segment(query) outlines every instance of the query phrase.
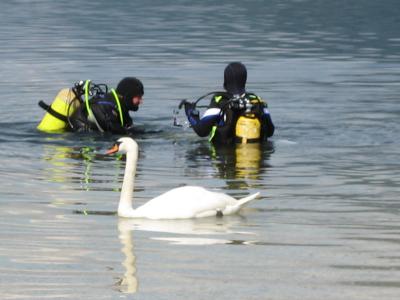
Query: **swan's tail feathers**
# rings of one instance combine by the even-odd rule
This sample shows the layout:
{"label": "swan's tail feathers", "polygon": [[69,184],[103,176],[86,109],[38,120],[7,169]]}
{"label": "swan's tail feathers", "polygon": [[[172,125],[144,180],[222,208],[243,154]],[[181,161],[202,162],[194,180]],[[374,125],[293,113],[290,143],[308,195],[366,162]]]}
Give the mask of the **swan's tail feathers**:
{"label": "swan's tail feathers", "polygon": [[236,201],[237,202],[233,205],[229,205],[224,209],[223,214],[224,215],[228,215],[237,213],[242,207],[251,201],[257,198],[260,194],[259,192],[257,193],[256,193],[240,199]]}
{"label": "swan's tail feathers", "polygon": [[257,198],[260,194],[260,192],[256,192],[258,193],[255,193],[246,197],[242,198],[237,201],[237,205],[240,209],[242,207],[251,201]]}

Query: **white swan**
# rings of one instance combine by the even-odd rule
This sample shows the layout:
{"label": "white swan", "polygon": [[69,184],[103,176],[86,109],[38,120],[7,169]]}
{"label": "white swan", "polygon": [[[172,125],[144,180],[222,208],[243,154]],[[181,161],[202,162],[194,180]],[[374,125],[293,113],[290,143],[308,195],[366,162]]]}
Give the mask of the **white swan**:
{"label": "white swan", "polygon": [[119,138],[115,145],[106,152],[109,154],[119,152],[126,153],[126,163],[118,210],[118,215],[122,217],[133,218],[164,219],[185,219],[206,217],[213,216],[228,215],[236,213],[246,204],[257,197],[259,193],[254,194],[238,200],[228,195],[221,193],[209,191],[204,188],[196,186],[186,186],[175,188],[152,199],[143,205],[135,209],[132,208],[132,204],[134,184],[138,155],[138,144],[131,138],[127,137]]}

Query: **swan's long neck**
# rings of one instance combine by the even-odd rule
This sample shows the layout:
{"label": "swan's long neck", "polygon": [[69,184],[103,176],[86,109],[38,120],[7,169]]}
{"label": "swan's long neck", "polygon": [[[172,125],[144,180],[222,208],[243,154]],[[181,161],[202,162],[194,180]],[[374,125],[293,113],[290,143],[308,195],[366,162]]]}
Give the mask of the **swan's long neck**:
{"label": "swan's long neck", "polygon": [[118,215],[123,216],[128,216],[132,217],[132,214],[134,214],[134,210],[132,207],[133,194],[136,170],[138,155],[138,149],[136,148],[132,151],[128,151],[126,155],[126,163],[125,170],[122,187],[120,196],[120,200],[118,208]]}

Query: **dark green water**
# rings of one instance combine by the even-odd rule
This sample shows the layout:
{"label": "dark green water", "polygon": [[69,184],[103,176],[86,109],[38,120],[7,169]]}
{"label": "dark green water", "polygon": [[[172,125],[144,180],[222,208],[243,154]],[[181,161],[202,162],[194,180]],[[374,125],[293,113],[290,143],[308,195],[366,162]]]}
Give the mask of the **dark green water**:
{"label": "dark green water", "polygon": [[[95,1],[10,1],[0,2],[0,89],[2,96],[0,106],[0,299],[371,299],[397,299],[400,294],[400,159],[399,143],[400,121],[400,4],[396,1],[174,1]],[[113,86],[124,76],[138,76],[145,85],[144,105],[133,116],[135,124],[148,133],[136,136],[140,149],[135,200],[137,205],[167,190],[183,184],[200,185],[238,197],[258,190],[262,195],[260,201],[254,202],[238,216],[169,222],[122,220],[115,216],[125,162],[102,154],[116,137],[99,135],[43,134],[35,130],[44,113],[37,105],[39,98],[51,102],[59,89],[82,79],[108,83]],[[188,129],[172,127],[172,113],[182,98],[194,99],[209,91],[221,89],[225,64],[240,59],[248,68],[248,88],[267,100],[277,131],[267,146],[215,149]]]}

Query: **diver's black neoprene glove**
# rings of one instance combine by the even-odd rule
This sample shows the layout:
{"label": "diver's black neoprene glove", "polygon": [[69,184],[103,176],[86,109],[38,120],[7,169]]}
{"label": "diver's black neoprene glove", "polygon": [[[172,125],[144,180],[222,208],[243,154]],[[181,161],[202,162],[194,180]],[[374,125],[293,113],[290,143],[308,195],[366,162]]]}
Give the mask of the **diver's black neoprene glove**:
{"label": "diver's black neoprene glove", "polygon": [[179,107],[180,109],[183,105],[184,106],[185,112],[188,117],[193,116],[199,116],[199,112],[196,109],[196,104],[191,102],[189,102],[186,100],[182,100],[180,104],[179,103]]}

